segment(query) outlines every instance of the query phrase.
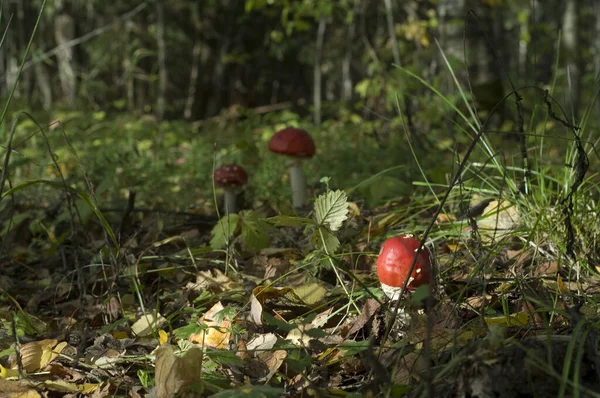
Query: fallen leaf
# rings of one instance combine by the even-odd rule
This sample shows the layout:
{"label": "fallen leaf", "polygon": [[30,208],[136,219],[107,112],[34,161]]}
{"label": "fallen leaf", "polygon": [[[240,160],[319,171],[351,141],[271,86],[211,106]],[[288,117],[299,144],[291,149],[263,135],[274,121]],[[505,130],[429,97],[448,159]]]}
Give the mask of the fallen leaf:
{"label": "fallen leaf", "polygon": [[158,331],[159,337],[159,345],[166,344],[164,343],[168,342],[169,337],[167,333],[163,330],[162,329]]}
{"label": "fallen leaf", "polygon": [[273,333],[269,333],[265,334],[256,335],[252,340],[247,343],[247,350],[254,351],[254,356],[256,356],[258,351],[267,351],[272,349],[275,345],[277,341],[277,336]]}
{"label": "fallen leaf", "polygon": [[488,242],[493,236],[495,239],[499,239],[509,234],[520,222],[520,217],[518,208],[506,200],[500,202],[496,200],[489,203],[484,210],[483,215],[477,219],[477,225],[482,237]]}
{"label": "fallen leaf", "polygon": [[272,352],[264,352],[259,355],[259,359],[264,363],[269,370],[269,372],[264,378],[264,380],[260,380],[261,382],[268,383],[269,381],[281,366],[287,357],[287,352],[284,350],[276,350]]}
{"label": "fallen leaf", "polygon": [[322,301],[326,295],[328,290],[321,284],[315,282],[311,283],[308,283],[294,288],[294,291],[299,298],[305,303],[309,305],[312,305]]}
{"label": "fallen leaf", "polygon": [[41,396],[37,391],[31,388],[23,381],[12,381],[0,379],[0,390],[2,393],[2,397],[13,398],[40,398]]}
{"label": "fallen leaf", "polygon": [[156,353],[155,370],[155,381],[157,398],[169,398],[174,396],[180,392],[187,386],[201,380],[201,372],[203,364],[203,352],[201,348],[197,347],[192,347],[180,357],[176,356],[174,348],[170,344],[160,345]]}
{"label": "fallen leaf", "polygon": [[[59,342],[54,339],[48,339],[37,342],[32,342],[24,344],[21,348],[20,352],[23,368],[29,373],[35,372],[43,368],[57,357],[67,344],[66,342],[57,343]],[[16,368],[16,363],[12,365]]]}
{"label": "fallen leaf", "polygon": [[527,313],[523,312],[516,312],[518,313],[510,314],[507,316],[501,315],[503,316],[484,317],[485,321],[488,326],[494,325],[509,326],[527,326],[529,319]]}
{"label": "fallen leaf", "polygon": [[142,315],[131,327],[132,332],[136,335],[140,337],[144,337],[149,336],[155,333],[160,327],[166,323],[166,319],[162,315],[158,313],[148,313]]}
{"label": "fallen leaf", "polygon": [[218,317],[218,313],[225,309],[224,308],[221,302],[218,302],[198,320],[198,323],[207,325],[206,329],[202,330],[198,333],[194,333],[190,335],[189,340],[206,346],[218,349],[228,349],[229,342],[231,335],[231,319],[227,316],[223,317],[219,322]]}

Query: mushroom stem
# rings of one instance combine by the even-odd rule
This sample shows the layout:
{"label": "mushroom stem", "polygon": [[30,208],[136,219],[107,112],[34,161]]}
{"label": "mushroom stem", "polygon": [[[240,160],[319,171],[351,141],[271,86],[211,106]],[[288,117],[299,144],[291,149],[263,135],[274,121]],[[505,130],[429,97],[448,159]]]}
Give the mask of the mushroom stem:
{"label": "mushroom stem", "polygon": [[306,202],[307,198],[305,178],[302,166],[300,160],[290,162],[289,166],[289,170],[292,193],[292,203],[294,208],[300,208],[304,206]]}
{"label": "mushroom stem", "polygon": [[234,189],[226,188],[224,188],[224,208],[225,214],[237,213],[236,198],[236,193]]}

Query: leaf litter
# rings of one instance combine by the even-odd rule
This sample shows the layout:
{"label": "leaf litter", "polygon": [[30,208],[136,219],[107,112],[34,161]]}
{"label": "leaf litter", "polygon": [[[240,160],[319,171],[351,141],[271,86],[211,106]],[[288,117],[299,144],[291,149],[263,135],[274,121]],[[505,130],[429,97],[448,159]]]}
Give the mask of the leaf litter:
{"label": "leaf litter", "polygon": [[[28,267],[36,272],[18,273],[22,261],[16,256],[3,262],[0,347],[0,389],[14,396],[39,396],[46,392],[100,397],[127,393],[133,396],[167,397],[182,393],[219,396],[300,394],[304,389],[341,396],[377,391],[384,384],[397,392],[416,393],[425,381],[456,391],[490,390],[490,376],[505,370],[509,356],[524,358],[529,377],[538,377],[538,368],[552,373],[552,365],[528,362],[540,354],[540,341],[530,337],[512,341],[508,339],[540,334],[544,330],[554,330],[548,340],[559,350],[569,350],[571,342],[557,337],[570,325],[568,295],[580,289],[597,290],[597,285],[590,280],[570,281],[563,277],[560,261],[549,255],[553,247],[530,247],[514,236],[519,217],[513,208],[491,202],[478,221],[483,244],[501,240],[507,250],[476,253],[478,246],[467,239],[450,238],[437,242],[439,279],[434,291],[434,303],[403,301],[410,322],[394,323],[395,307],[384,301],[372,269],[378,246],[386,235],[405,228],[403,214],[388,207],[366,211],[348,200],[344,191],[330,191],[316,198],[313,216],[279,215],[265,219],[248,210],[217,221],[209,236],[183,231],[159,242],[142,247],[143,239],[120,250],[117,260],[127,264],[120,273],[109,260],[115,253],[97,240],[91,243],[94,264],[80,269],[56,266],[56,254],[34,256]],[[580,366],[583,390],[595,388],[590,379],[593,369]],[[453,217],[438,217],[437,225],[450,228],[459,221]],[[515,389],[528,391],[515,374]],[[584,303],[577,311],[591,314],[592,308]],[[489,373],[479,371],[483,365],[489,367]],[[147,236],[160,236],[148,230]],[[481,273],[473,270],[482,264]]]}

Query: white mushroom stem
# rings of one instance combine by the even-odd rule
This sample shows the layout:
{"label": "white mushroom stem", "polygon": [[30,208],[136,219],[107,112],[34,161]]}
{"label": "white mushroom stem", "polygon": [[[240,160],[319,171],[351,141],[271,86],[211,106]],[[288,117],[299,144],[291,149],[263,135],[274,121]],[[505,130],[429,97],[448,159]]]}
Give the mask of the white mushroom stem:
{"label": "white mushroom stem", "polygon": [[293,161],[289,163],[289,172],[292,191],[292,203],[294,208],[301,208],[306,204],[307,196],[305,178],[302,166],[300,159]]}
{"label": "white mushroom stem", "polygon": [[235,189],[231,188],[224,188],[224,210],[226,214],[237,213],[236,198],[236,193]]}

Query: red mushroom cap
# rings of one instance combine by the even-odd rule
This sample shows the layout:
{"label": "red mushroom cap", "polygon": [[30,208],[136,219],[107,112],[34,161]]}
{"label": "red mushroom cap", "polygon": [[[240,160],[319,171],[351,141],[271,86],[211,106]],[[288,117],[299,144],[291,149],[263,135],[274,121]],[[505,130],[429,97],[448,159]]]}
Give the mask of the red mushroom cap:
{"label": "red mushroom cap", "polygon": [[[393,288],[400,289],[403,285],[408,275],[412,262],[420,243],[420,241],[409,234],[404,234],[386,240],[382,246],[377,262],[377,274],[384,290]],[[423,248],[419,254],[408,284],[407,289],[411,291],[424,284],[429,283],[432,268],[430,252],[427,248]]]}
{"label": "red mushroom cap", "polygon": [[226,164],[214,170],[214,180],[216,185],[222,187],[240,187],[246,184],[248,180],[248,177],[246,172],[242,167],[235,164]]}
{"label": "red mushroom cap", "polygon": [[313,157],[316,151],[315,145],[313,139],[305,130],[289,127],[278,132],[272,137],[269,143],[269,149],[273,152],[299,158],[309,158]]}

